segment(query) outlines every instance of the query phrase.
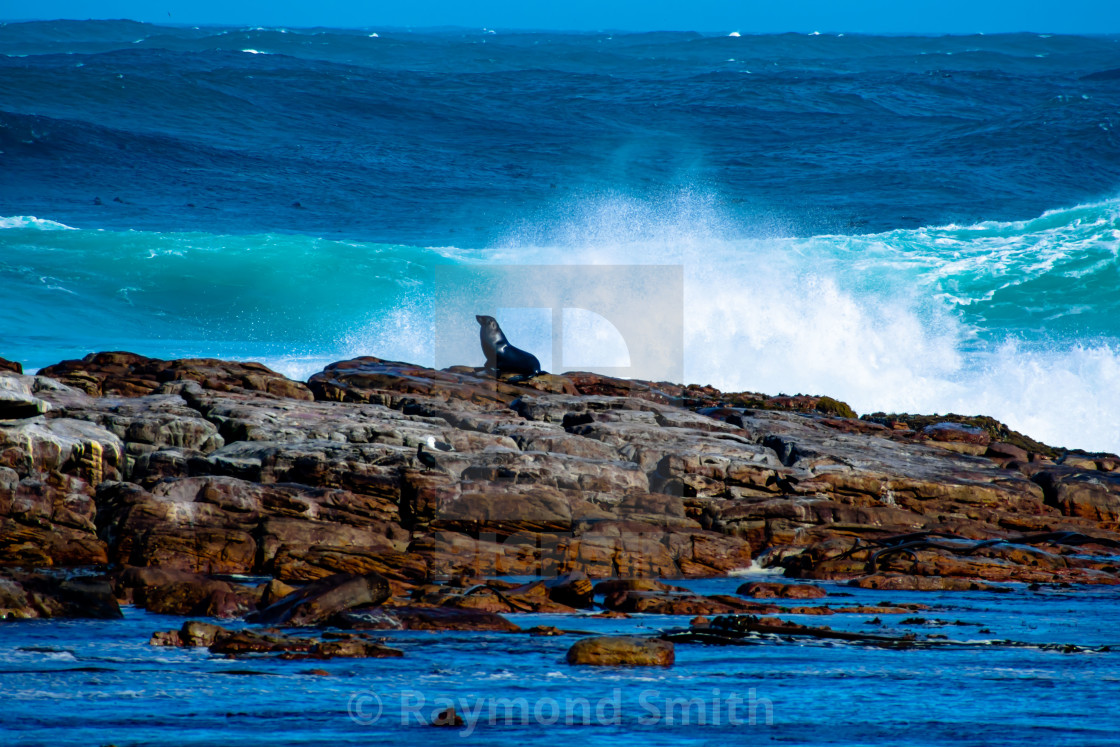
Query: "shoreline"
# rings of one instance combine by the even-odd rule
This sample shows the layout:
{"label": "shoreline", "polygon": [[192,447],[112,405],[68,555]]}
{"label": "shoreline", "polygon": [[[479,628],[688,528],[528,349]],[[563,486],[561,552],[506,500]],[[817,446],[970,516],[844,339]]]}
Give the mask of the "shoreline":
{"label": "shoreline", "polygon": [[[624,380],[581,372],[538,376],[524,383],[486,378],[479,369],[456,367],[440,371],[368,357],[334,363],[302,384],[258,364],[202,359],[165,361],[124,353],[101,353],[47,367],[34,377],[0,371],[0,457],[0,547],[7,617],[111,616],[120,602],[167,614],[253,620],[281,600],[327,582],[377,579],[379,593],[347,594],[335,614],[373,607],[392,617],[419,615],[425,625],[503,625],[471,616],[523,612],[692,615],[696,616],[802,614],[799,595],[818,595],[820,581],[894,592],[1120,584],[1120,457],[1056,451],[989,419],[874,415],[858,419],[846,404],[823,396],[777,396]],[[785,575],[742,585],[737,596],[693,594],[672,586],[672,579],[733,577],[759,567]],[[432,465],[417,462],[417,445],[428,444]],[[272,579],[257,587],[237,582],[237,575]],[[521,585],[492,580],[506,575],[537,579]]]}

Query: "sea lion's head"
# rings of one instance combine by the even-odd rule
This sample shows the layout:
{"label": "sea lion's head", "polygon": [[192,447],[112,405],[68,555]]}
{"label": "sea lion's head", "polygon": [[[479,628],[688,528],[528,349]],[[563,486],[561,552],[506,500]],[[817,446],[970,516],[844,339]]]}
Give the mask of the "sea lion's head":
{"label": "sea lion's head", "polygon": [[476,315],[476,319],[481,326],[481,331],[483,335],[495,340],[499,339],[503,334],[501,329],[497,321],[494,317],[485,315]]}

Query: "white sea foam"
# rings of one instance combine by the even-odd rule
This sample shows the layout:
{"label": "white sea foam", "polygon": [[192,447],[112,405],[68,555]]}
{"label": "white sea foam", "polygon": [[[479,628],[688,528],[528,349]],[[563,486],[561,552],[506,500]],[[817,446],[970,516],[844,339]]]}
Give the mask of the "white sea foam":
{"label": "white sea foam", "polygon": [[[648,204],[617,196],[566,207],[559,222],[518,227],[492,261],[529,263],[680,264],[685,272],[685,378],[689,383],[711,384],[724,390],[826,394],[846,401],[858,411],[987,414],[1036,439],[1071,448],[1120,451],[1120,340],[1004,336],[966,324],[958,309],[982,297],[963,285],[956,296],[940,292],[938,283],[947,276],[982,277],[977,287],[1007,286],[1050,271],[1058,259],[1096,247],[1108,262],[1115,257],[1114,216],[1083,208],[1049,213],[1033,221],[891,233],[874,236],[727,240],[738,233],[703,195],[683,195],[672,203]],[[945,252],[934,246],[940,238],[949,242]]]}
{"label": "white sea foam", "polygon": [[764,567],[761,562],[761,558],[754,558],[749,567],[731,570],[726,574],[729,576],[738,577],[762,575],[765,576],[784,576],[785,572],[784,568],[780,566]]}
{"label": "white sea foam", "polygon": [[42,230],[77,230],[72,227],[59,222],[39,218],[32,216],[12,216],[10,217],[0,217],[0,229],[21,228],[34,228]]}

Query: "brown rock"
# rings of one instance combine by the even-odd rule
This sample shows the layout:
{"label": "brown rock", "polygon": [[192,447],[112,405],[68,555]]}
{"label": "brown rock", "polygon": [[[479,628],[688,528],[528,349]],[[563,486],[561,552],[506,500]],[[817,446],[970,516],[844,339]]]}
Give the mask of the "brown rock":
{"label": "brown rock", "polygon": [[1120,530],[1120,474],[1112,472],[1088,471],[1062,466],[1056,466],[1036,473],[1032,479],[1042,487],[1047,504],[1058,508],[1063,515],[1088,519],[1111,531]]}
{"label": "brown rock", "polygon": [[856,579],[848,583],[862,588],[901,591],[963,590],[968,591],[987,591],[995,589],[991,585],[974,579],[933,576],[925,577],[893,573],[886,574],[874,574]]}
{"label": "brown rock", "polygon": [[0,371],[6,371],[18,374],[22,374],[23,370],[22,366],[19,362],[11,361],[0,357]]}
{"label": "brown rock", "polygon": [[595,584],[593,592],[595,596],[616,594],[617,592],[634,591],[675,592],[686,592],[687,590],[682,587],[670,585],[655,579],[645,578],[633,578],[631,579],[609,579]]}
{"label": "brown rock", "polygon": [[209,647],[220,637],[229,634],[228,630],[216,625],[199,621],[185,621],[178,634],[183,646],[192,647]]}
{"label": "brown rock", "polygon": [[334,575],[311,583],[273,603],[252,616],[252,621],[267,624],[283,624],[295,626],[315,625],[352,608],[377,606],[390,597],[389,582],[383,577],[376,574],[357,575],[344,573]]}
{"label": "brown rock", "polygon": [[822,598],[827,596],[827,592],[819,586],[807,584],[787,584],[767,582],[750,582],[740,586],[736,593],[745,596],[756,598],[798,598],[802,599],[815,598]]}
{"label": "brown rock", "polygon": [[7,420],[33,418],[46,412],[52,408],[48,403],[35,396],[34,378],[17,375],[11,375],[3,364],[7,362],[0,358],[0,421]]}
{"label": "brown rock", "polygon": [[284,597],[296,592],[298,589],[277,579],[271,579],[265,586],[261,596],[260,604],[262,608],[267,607]]}
{"label": "brown rock", "polygon": [[122,617],[122,613],[112,593],[111,587],[107,580],[101,577],[84,577],[66,578],[61,576],[37,573],[8,572],[0,576],[0,620],[60,618],[79,618],[114,619]]}
{"label": "brown rock", "polygon": [[464,720],[457,713],[453,707],[448,707],[435,716],[431,722],[431,726],[440,727],[458,727],[464,725]]}
{"label": "brown rock", "polygon": [[182,647],[184,644],[178,631],[158,631],[153,633],[149,641],[149,645],[153,646],[168,647]]}
{"label": "brown rock", "polygon": [[154,613],[185,616],[194,615],[227,618],[242,617],[256,606],[258,592],[247,587],[209,578],[204,575],[170,569],[129,567],[117,577],[115,585],[117,595]]}
{"label": "brown rock", "polygon": [[361,630],[382,630],[386,629],[479,631],[520,632],[520,627],[500,615],[484,611],[438,607],[399,606],[393,607],[356,609],[345,612],[332,619],[331,623],[342,628]]}
{"label": "brown rock", "polygon": [[317,644],[309,650],[312,656],[323,658],[398,658],[403,656],[403,652],[398,649],[382,646],[368,641],[356,640],[338,640],[336,641],[325,641]]}
{"label": "brown rock", "polygon": [[258,363],[241,363],[207,359],[185,359],[166,361],[124,352],[93,353],[80,360],[68,360],[42,369],[38,374],[53,378],[93,396],[115,394],[134,397],[153,393],[166,382],[187,380],[198,382],[203,388],[218,391],[249,391],[296,399],[311,400],[312,396],[305,385],[289,380]]}
{"label": "brown rock", "polygon": [[586,638],[576,642],[567,652],[567,662],[572,665],[617,666],[670,666],[675,662],[674,647],[670,642],[650,638],[601,636],[601,637]]}
{"label": "brown rock", "polygon": [[273,653],[310,652],[317,644],[313,639],[271,635],[248,630],[230,631],[216,637],[215,642],[209,646],[209,651],[214,654],[234,656],[257,653]]}

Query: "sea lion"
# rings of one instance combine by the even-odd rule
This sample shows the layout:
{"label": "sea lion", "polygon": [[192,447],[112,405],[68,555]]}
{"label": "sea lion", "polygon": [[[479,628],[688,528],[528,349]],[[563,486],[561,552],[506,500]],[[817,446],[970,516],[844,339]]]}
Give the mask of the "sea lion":
{"label": "sea lion", "polygon": [[481,326],[480,339],[486,359],[486,368],[495,372],[518,374],[529,377],[542,373],[539,361],[535,356],[510,344],[495,319],[490,316],[476,315],[476,319]]}

